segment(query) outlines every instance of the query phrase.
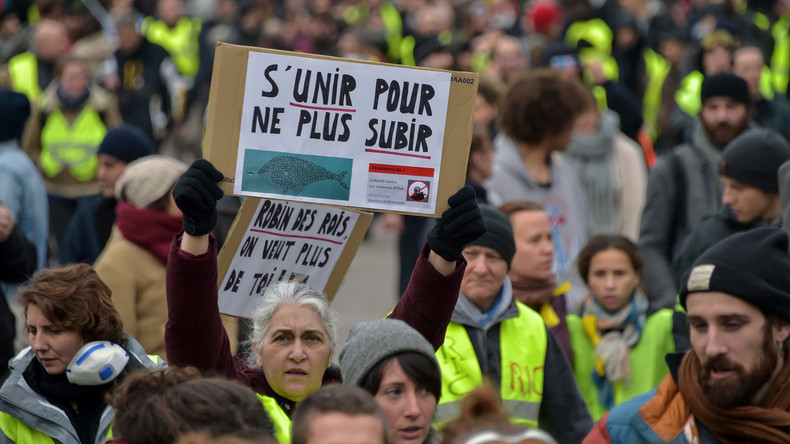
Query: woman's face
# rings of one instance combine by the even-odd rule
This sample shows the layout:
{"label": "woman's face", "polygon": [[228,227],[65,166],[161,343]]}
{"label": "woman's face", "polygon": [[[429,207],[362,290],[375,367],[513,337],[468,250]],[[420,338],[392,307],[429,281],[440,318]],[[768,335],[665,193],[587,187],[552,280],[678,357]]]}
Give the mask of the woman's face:
{"label": "woman's face", "polygon": [[430,430],[433,417],[437,404],[437,398],[425,387],[419,386],[404,372],[397,359],[390,359],[384,368],[381,382],[375,396],[377,402],[384,412],[387,418],[390,437],[390,444],[399,444],[408,443],[421,444],[426,438]]}
{"label": "woman's face", "polygon": [[26,324],[30,345],[37,358],[48,374],[55,375],[63,373],[73,358],[85,343],[81,335],[74,331],[66,330],[50,322],[36,304],[28,304]]}
{"label": "woman's face", "polygon": [[588,285],[593,295],[608,313],[614,313],[626,306],[630,301],[634,291],[639,284],[640,276],[635,270],[627,254],[620,249],[607,249],[597,253],[591,258],[588,276]]}
{"label": "woman's face", "polygon": [[330,338],[321,318],[312,307],[287,304],[280,307],[273,316],[261,344],[253,344],[257,353],[257,363],[263,370],[270,385],[275,392],[292,401],[299,402],[308,395],[321,387],[323,376],[330,363],[331,355]]}

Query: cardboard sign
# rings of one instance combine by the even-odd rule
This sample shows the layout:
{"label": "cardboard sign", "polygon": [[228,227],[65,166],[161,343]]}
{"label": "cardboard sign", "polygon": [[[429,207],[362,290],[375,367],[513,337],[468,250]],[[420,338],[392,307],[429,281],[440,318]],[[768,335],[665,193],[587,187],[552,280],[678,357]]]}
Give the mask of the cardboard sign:
{"label": "cardboard sign", "polygon": [[325,292],[329,301],[333,299],[372,219],[372,214],[328,206],[265,199],[247,198],[243,203],[223,247],[218,256],[219,296],[219,308],[222,313],[243,317],[252,317],[260,296],[268,286],[284,280],[302,282]]}
{"label": "cardboard sign", "polygon": [[233,194],[424,215],[439,216],[447,207],[447,198],[463,186],[471,137],[473,111],[479,75],[472,73],[441,71],[229,45],[218,43],[211,88],[204,156],[226,175],[222,189]]}

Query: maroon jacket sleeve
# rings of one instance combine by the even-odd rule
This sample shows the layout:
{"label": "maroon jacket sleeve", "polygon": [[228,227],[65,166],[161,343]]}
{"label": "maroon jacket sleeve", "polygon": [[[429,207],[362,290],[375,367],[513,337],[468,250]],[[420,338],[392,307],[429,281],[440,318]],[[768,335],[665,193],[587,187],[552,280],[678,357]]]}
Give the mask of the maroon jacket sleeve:
{"label": "maroon jacket sleeve", "polygon": [[236,371],[227,335],[221,322],[218,306],[217,265],[216,256],[217,252],[216,241],[212,235],[208,252],[201,255],[194,255],[180,251],[181,233],[173,239],[168,257],[166,277],[166,291],[168,310],[168,319],[165,329],[165,346],[169,364],[177,366],[193,366],[203,370],[218,371],[226,377],[245,379]]}
{"label": "maroon jacket sleeve", "polygon": [[459,295],[462,280],[466,266],[466,260],[461,256],[457,262],[455,270],[447,276],[443,276],[427,260],[430,250],[426,242],[421,252],[413,271],[407,288],[388,318],[398,319],[404,321],[421,333],[433,346],[437,350],[441,347]]}

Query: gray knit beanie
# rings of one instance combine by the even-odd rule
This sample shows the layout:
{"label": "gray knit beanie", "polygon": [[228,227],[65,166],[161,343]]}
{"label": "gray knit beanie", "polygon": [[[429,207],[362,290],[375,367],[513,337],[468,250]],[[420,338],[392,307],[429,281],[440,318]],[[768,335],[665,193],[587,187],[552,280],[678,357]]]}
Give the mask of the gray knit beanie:
{"label": "gray knit beanie", "polygon": [[379,320],[357,323],[351,328],[348,338],[340,355],[339,362],[344,383],[359,386],[370,371],[379,363],[392,356],[407,352],[415,352],[425,356],[439,368],[433,347],[420,333],[404,322],[396,319],[381,319]]}

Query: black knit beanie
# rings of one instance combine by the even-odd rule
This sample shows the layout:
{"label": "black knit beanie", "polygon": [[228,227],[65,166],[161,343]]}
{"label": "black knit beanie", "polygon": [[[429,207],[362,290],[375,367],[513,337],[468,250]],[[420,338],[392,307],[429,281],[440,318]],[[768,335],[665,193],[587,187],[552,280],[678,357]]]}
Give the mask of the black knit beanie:
{"label": "black knit beanie", "polygon": [[774,193],[779,193],[778,169],[785,161],[790,160],[790,144],[780,135],[773,130],[765,129],[751,129],[740,135],[728,144],[723,152],[720,164],[720,173],[741,183]]}
{"label": "black knit beanie", "polygon": [[26,121],[30,114],[30,103],[26,95],[4,88],[0,88],[0,141],[12,140],[20,138]]}
{"label": "black knit beanie", "polygon": [[701,88],[701,104],[710,98],[719,96],[728,97],[736,101],[741,102],[749,106],[751,102],[749,96],[748,86],[742,78],[730,73],[720,73],[705,78],[702,83]]}
{"label": "black knit beanie", "polygon": [[109,129],[99,147],[98,154],[105,154],[110,155],[128,164],[142,157],[154,154],[154,147],[149,137],[141,129],[129,124],[126,124]]}
{"label": "black knit beanie", "polygon": [[483,246],[491,248],[501,254],[506,261],[509,269],[515,252],[515,242],[512,227],[508,218],[505,214],[494,208],[488,205],[480,205],[487,229],[486,233],[468,245],[476,246]]}
{"label": "black knit beanie", "polygon": [[739,298],[767,313],[773,314],[790,323],[790,255],[788,255],[788,234],[779,228],[771,227],[760,227],[730,236],[711,247],[696,259],[689,272],[684,276],[679,294],[680,305],[685,309],[688,294],[696,292],[721,292]]}

